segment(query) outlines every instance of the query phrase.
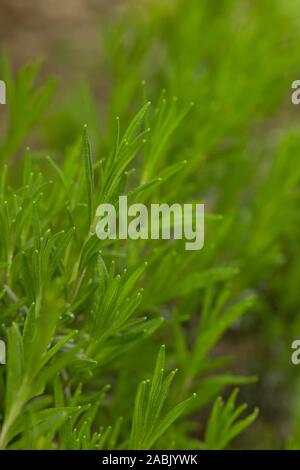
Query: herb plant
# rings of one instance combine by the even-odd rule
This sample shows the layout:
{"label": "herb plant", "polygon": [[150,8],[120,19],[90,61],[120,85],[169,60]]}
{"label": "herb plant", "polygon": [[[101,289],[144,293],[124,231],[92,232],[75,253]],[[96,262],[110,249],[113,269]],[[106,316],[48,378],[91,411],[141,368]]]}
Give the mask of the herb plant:
{"label": "herb plant", "polygon": [[[299,332],[299,191],[300,167],[296,161],[300,146],[298,124],[282,117],[283,103],[297,71],[297,39],[299,30],[293,20],[293,4],[287,1],[263,0],[250,2],[191,0],[149,6],[146,16],[130,13],[101,28],[105,54],[100,65],[112,80],[110,95],[99,104],[87,82],[68,104],[51,107],[55,86],[53,79],[40,82],[38,61],[14,73],[8,59],[3,57],[1,71],[7,87],[7,127],[1,139],[0,223],[1,337],[7,343],[7,364],[0,367],[0,449],[218,449],[262,446],[299,447],[299,413],[295,414],[288,435],[280,436],[271,428],[260,400],[260,384],[275,371],[289,383],[284,392],[289,396],[300,387],[289,360],[290,341]],[[204,250],[186,251],[182,240],[99,240],[95,234],[95,213],[99,203],[116,203],[120,195],[127,195],[130,203],[199,202],[206,204]],[[249,340],[252,345],[256,362],[248,355],[236,358]],[[250,402],[250,411],[238,400],[238,386],[243,400]],[[259,430],[259,439],[255,438],[252,428]],[[299,407],[296,391],[295,408]]]}

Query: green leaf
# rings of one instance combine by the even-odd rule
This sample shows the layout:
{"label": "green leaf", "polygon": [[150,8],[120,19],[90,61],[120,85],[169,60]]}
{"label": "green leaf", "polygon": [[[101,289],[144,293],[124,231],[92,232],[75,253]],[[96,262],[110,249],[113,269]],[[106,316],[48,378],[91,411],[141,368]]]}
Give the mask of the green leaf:
{"label": "green leaf", "polygon": [[7,363],[7,381],[5,401],[6,405],[6,417],[10,413],[20,389],[23,380],[24,370],[24,356],[23,343],[22,338],[17,325],[14,323],[8,331]]}

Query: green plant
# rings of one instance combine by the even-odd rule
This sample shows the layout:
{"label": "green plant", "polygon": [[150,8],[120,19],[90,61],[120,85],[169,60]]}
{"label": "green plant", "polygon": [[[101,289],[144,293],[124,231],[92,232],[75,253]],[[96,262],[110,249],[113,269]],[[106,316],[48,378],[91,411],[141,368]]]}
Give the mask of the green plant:
{"label": "green plant", "polygon": [[[145,18],[130,14],[103,34],[107,52],[104,69],[115,78],[104,125],[99,131],[95,124],[96,106],[87,84],[67,108],[50,109],[45,119],[41,114],[52,93],[53,81],[34,88],[37,66],[24,67],[15,80],[6,59],[2,67],[8,87],[9,127],[1,143],[0,219],[1,335],[7,342],[7,365],[0,368],[1,449],[151,449],[216,449],[247,446],[247,439],[239,436],[257,417],[257,410],[244,417],[245,405],[236,405],[237,391],[232,392],[224,405],[217,397],[232,386],[249,385],[275,369],[294,387],[297,381],[280,354],[271,355],[274,341],[289,347],[289,339],[298,331],[299,229],[299,171],[292,158],[300,149],[297,127],[282,119],[279,108],[286,89],[286,75],[296,73],[298,31],[293,22],[292,5],[284,9],[282,1],[239,2],[223,0],[218,2],[189,0],[151,7]],[[115,203],[120,195],[127,195],[130,202],[205,202],[207,206],[205,223],[206,241],[203,251],[187,252],[182,240],[99,240],[95,235],[95,209],[101,202]],[[249,339],[253,347],[244,362],[240,359],[237,373],[227,352],[238,357]],[[34,133],[32,149],[23,147],[35,122],[34,130],[45,146],[37,148]],[[267,445],[268,423],[262,410],[261,441],[254,445]],[[269,121],[273,114],[284,129],[279,135]],[[295,448],[298,425],[289,442]],[[206,407],[213,408],[204,428]],[[290,55],[286,55],[286,34],[290,39]],[[84,110],[80,120],[74,108]],[[260,402],[256,394],[250,405]],[[67,140],[60,130],[67,128]]]}

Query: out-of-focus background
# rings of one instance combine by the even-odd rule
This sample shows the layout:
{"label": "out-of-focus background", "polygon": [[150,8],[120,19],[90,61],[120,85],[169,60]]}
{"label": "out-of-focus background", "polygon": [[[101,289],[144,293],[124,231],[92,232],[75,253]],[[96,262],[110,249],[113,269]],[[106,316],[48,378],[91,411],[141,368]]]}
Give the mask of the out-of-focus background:
{"label": "out-of-focus background", "polygon": [[[225,259],[235,259],[242,273],[234,289],[255,292],[259,297],[258,308],[238,328],[231,331],[218,345],[217,352],[235,356],[235,372],[259,376],[258,385],[242,391],[242,398],[252,405],[259,405],[262,413],[256,424],[241,438],[240,446],[250,448],[276,448],[284,446],[293,430],[293,410],[298,409],[296,390],[300,381],[300,370],[290,364],[290,344],[300,333],[299,311],[300,307],[298,256],[300,252],[297,224],[300,220],[297,210],[280,219],[280,227],[276,227],[276,213],[261,210],[266,196],[293,176],[286,167],[299,168],[299,144],[292,144],[281,151],[290,153],[287,161],[274,177],[274,186],[266,187],[272,176],[263,179],[272,166],[277,147],[286,136],[299,131],[300,108],[292,107],[290,100],[290,82],[300,78],[299,1],[223,1],[188,2],[167,1],[107,0],[52,0],[41,2],[30,0],[0,0],[0,44],[15,70],[40,57],[43,63],[39,80],[52,76],[57,79],[57,90],[49,109],[28,139],[39,150],[46,149],[60,155],[69,142],[74,140],[85,121],[90,124],[95,149],[109,147],[112,117],[119,113],[126,119],[142,95],[141,80],[146,79],[149,92],[156,99],[164,86],[182,101],[195,101],[198,107],[182,134],[185,144],[179,150],[184,154],[189,146],[194,157],[195,184],[200,186],[216,213],[229,214],[243,230],[237,229],[224,244],[222,253]],[[274,236],[260,242],[257,237],[274,229]],[[296,183],[291,190],[296,201],[299,188]],[[93,111],[88,105],[92,95],[95,107]],[[98,135],[97,122],[101,128],[102,137]],[[276,186],[282,175],[283,182]]]}
{"label": "out-of-focus background", "polygon": [[82,54],[81,59],[85,56],[88,61],[92,62],[91,57],[85,53],[89,45],[91,52],[95,46],[99,20],[105,21],[108,15],[114,14],[122,8],[126,8],[127,2],[117,0],[113,2],[105,0],[68,0],[64,2],[57,0],[51,0],[47,2],[38,2],[34,0],[2,0],[1,5],[1,17],[0,21],[1,33],[1,47],[5,48],[16,63],[20,63],[34,59],[38,56],[45,58],[46,66],[59,72],[64,63],[63,58],[64,52],[69,54],[67,67],[79,67],[78,54]]}
{"label": "out-of-focus background", "polygon": [[64,90],[64,83],[76,83],[79,77],[92,72],[98,63],[100,42],[99,24],[116,15],[121,15],[128,7],[128,1],[120,0],[109,1],[105,0],[67,0],[63,2],[56,0],[51,0],[47,2],[40,2],[33,0],[2,0],[1,5],[0,30],[1,48],[6,51],[15,67],[40,58],[44,61],[43,74],[53,73],[62,78],[61,86]]}

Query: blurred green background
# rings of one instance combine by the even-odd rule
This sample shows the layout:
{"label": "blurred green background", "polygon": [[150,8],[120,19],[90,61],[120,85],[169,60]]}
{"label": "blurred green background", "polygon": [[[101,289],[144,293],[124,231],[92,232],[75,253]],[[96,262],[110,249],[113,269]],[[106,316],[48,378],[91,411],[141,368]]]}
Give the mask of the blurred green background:
{"label": "blurred green background", "polygon": [[[115,116],[125,125],[143,102],[145,93],[156,104],[165,88],[167,97],[176,97],[180,109],[195,103],[159,155],[156,168],[163,169],[170,164],[186,159],[189,164],[182,179],[172,178],[166,198],[172,200],[180,194],[181,200],[196,197],[205,203],[208,212],[223,216],[222,221],[208,225],[205,250],[198,257],[194,269],[224,265],[234,266],[240,271],[229,284],[235,298],[255,294],[255,305],[219,342],[214,354],[234,356],[232,370],[238,374],[258,376],[258,383],[241,388],[241,398],[251,406],[259,405],[260,414],[255,423],[239,438],[237,446],[245,449],[300,447],[300,368],[291,363],[291,342],[300,337],[300,212],[299,208],[300,154],[300,108],[291,104],[291,83],[300,77],[300,0],[198,0],[122,1],[70,0],[45,2],[2,0],[0,22],[1,48],[15,73],[25,64],[41,58],[42,64],[37,85],[50,77],[56,79],[56,90],[48,106],[41,106],[42,113],[28,123],[26,135],[13,135],[12,126],[28,112],[21,95],[14,104],[15,109],[1,109],[1,159],[10,163],[18,180],[18,165],[26,145],[30,145],[37,159],[47,154],[62,162],[66,148],[79,137],[84,123],[88,124],[94,155],[99,159],[109,151],[115,131]],[[203,305],[203,294],[196,290],[168,307],[170,311],[182,311],[188,318]],[[147,365],[137,365],[130,356],[123,375],[134,373],[141,379]],[[174,341],[171,321],[163,335],[173,348]],[[180,350],[174,346],[171,363],[180,363]],[[144,307],[151,306],[151,293],[155,288],[149,284]],[[130,396],[135,387],[135,382],[126,392],[120,384],[120,395]],[[145,170],[147,177],[155,176],[151,163]],[[191,331],[182,320],[189,346]],[[157,301],[156,309],[165,309],[163,299]],[[152,346],[148,343],[150,364],[153,359]],[[161,281],[161,292],[170,288]],[[205,409],[199,416],[200,421],[208,414]]]}

